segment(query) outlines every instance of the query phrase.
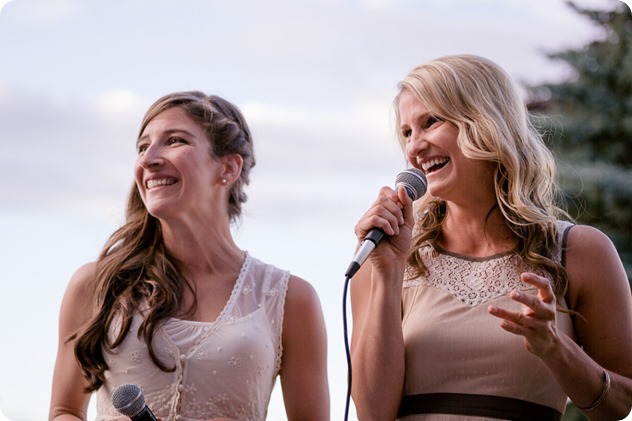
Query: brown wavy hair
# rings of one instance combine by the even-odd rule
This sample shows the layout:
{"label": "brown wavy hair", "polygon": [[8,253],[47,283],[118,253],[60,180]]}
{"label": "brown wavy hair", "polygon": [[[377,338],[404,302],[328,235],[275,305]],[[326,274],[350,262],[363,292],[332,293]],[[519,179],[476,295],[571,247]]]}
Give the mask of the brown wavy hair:
{"label": "brown wavy hair", "polygon": [[[562,265],[554,260],[552,255],[558,244],[557,219],[571,219],[556,203],[562,198],[555,178],[556,165],[553,155],[532,123],[531,117],[516,85],[502,68],[490,60],[472,55],[455,55],[442,57],[414,68],[398,85],[400,93],[405,90],[416,96],[434,114],[458,128],[457,144],[467,158],[495,162],[494,179],[497,205],[518,240],[515,252],[526,263],[542,268],[551,275],[555,292],[559,296],[565,294],[568,286],[568,274]],[[430,240],[438,238],[447,210],[447,203],[428,194],[417,202],[418,217],[416,233],[408,260],[409,276],[415,277],[425,273],[426,268],[417,250]],[[397,128],[400,127],[399,94],[393,102]],[[398,129],[397,136],[404,151],[406,140]]]}
{"label": "brown wavy hair", "polygon": [[[178,260],[168,252],[163,242],[161,224],[148,212],[134,183],[129,194],[124,224],[108,239],[97,260],[92,301],[94,305],[92,318],[68,340],[76,339],[75,356],[88,382],[87,392],[96,391],[105,381],[104,373],[108,368],[104,354],[120,345],[130,330],[132,319],[142,305],[147,308],[137,335],[142,336],[148,347],[150,356],[155,365],[165,371],[174,371],[157,358],[153,345],[153,339],[156,328],[167,318],[174,316],[180,308],[185,288],[193,291],[191,284],[181,275]],[[232,184],[227,206],[230,221],[234,222],[241,214],[242,205],[247,199],[243,188],[249,184],[249,173],[255,162],[251,133],[240,110],[228,101],[216,96],[210,96],[198,91],[170,93],[157,100],[146,112],[139,131],[140,137],[150,121],[160,113],[173,107],[179,107],[203,128],[209,140],[209,154],[215,158],[238,153],[243,159],[243,166],[239,178]],[[113,326],[119,330],[112,340],[108,334]],[[196,302],[187,311],[194,312]]]}

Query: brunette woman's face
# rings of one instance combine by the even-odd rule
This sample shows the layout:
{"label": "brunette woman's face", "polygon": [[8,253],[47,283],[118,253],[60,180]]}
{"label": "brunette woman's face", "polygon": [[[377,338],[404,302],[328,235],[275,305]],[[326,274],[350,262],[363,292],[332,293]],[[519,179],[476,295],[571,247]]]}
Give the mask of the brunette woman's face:
{"label": "brunette woman's face", "polygon": [[201,126],[193,120],[179,107],[172,107],[155,116],[146,126],[137,143],[138,156],[135,167],[135,180],[142,199],[150,214],[160,219],[176,217],[192,212],[210,212],[209,206],[215,206],[225,211],[225,205],[219,206],[218,196],[221,190],[221,178],[222,164],[211,156],[209,140]]}

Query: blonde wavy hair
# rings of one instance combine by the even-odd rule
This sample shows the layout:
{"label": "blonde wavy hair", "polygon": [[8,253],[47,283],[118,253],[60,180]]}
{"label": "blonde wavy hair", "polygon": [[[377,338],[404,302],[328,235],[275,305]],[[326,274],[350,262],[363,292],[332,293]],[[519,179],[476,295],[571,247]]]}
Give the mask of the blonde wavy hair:
{"label": "blonde wavy hair", "polygon": [[[434,115],[458,128],[457,143],[464,155],[471,159],[495,162],[494,183],[498,207],[519,241],[515,252],[526,262],[542,268],[551,275],[556,295],[564,294],[567,288],[568,276],[565,269],[552,259],[558,240],[557,219],[571,219],[555,202],[561,198],[555,177],[556,169],[555,159],[531,121],[531,117],[516,85],[501,67],[488,59],[472,55],[454,55],[439,58],[414,68],[398,85],[399,93],[393,103],[397,129],[401,121],[398,108],[400,93],[405,90],[416,96]],[[417,204],[418,214],[417,231],[409,257],[410,276],[415,277],[425,272],[425,266],[417,251],[425,242],[438,237],[446,211],[446,202],[426,194]],[[405,151],[406,140],[398,129],[397,134],[401,146]]]}

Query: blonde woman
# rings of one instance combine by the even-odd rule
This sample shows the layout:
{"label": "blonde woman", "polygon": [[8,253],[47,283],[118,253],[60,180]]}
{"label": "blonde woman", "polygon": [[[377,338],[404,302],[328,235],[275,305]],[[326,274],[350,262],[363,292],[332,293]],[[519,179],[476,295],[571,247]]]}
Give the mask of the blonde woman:
{"label": "blonde woman", "polygon": [[389,236],[375,251],[351,283],[353,323],[352,352],[353,370],[353,397],[360,420],[404,420],[560,419],[568,397],[592,419],[624,419],[632,406],[632,299],[624,268],[610,240],[596,228],[571,224],[556,204],[555,161],[532,125],[518,90],[502,68],[487,59],[470,55],[442,57],[416,68],[401,82],[394,105],[399,138],[409,164],[426,173],[429,194],[413,206],[405,192],[384,187],[375,202],[356,225],[355,232],[360,241],[373,226],[383,229]]}

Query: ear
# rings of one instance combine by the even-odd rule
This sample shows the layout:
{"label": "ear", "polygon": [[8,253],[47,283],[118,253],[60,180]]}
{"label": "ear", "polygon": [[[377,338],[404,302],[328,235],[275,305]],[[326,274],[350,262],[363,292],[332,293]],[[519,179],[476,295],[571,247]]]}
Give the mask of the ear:
{"label": "ear", "polygon": [[227,180],[230,185],[239,178],[243,164],[243,159],[241,155],[237,154],[231,154],[220,158],[220,161],[223,165],[223,170],[221,174],[222,178]]}

